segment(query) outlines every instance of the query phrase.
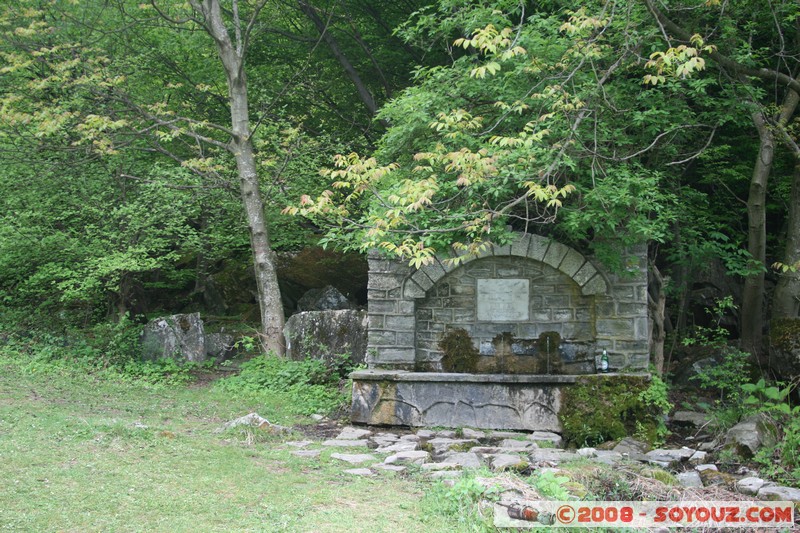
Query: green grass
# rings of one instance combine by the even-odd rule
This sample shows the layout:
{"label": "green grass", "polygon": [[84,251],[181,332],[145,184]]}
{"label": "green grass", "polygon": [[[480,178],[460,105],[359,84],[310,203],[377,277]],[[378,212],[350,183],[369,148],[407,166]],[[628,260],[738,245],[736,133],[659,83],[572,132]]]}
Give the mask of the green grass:
{"label": "green grass", "polygon": [[130,382],[120,383],[81,372],[60,371],[43,373],[27,371],[12,359],[0,357],[0,531],[270,531],[453,531],[452,525],[423,512],[419,504],[426,486],[419,481],[391,474],[366,479],[342,473],[346,466],[329,458],[330,451],[323,451],[320,459],[296,458],[282,442],[301,436],[261,437],[251,444],[242,431],[213,432],[224,422],[255,410],[278,424],[292,421],[278,404],[264,404],[264,400],[236,397],[209,386],[186,385],[156,386]]}

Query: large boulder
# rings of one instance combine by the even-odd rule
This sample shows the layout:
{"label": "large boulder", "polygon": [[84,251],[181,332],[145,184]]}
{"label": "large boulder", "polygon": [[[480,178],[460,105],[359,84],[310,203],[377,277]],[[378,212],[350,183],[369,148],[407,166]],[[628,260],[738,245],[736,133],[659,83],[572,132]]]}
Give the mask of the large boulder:
{"label": "large boulder", "polygon": [[144,328],[141,338],[143,356],[147,359],[173,358],[184,361],[199,362],[205,361],[210,357],[221,359],[230,357],[235,351],[235,336],[226,332],[212,333],[206,333],[199,312],[191,314],[179,314],[153,319]]}
{"label": "large boulder", "polygon": [[338,290],[332,286],[327,286],[321,289],[312,289],[308,291],[298,300],[297,305],[298,311],[320,311],[350,309],[352,305],[346,297]]}
{"label": "large boulder", "polygon": [[763,447],[770,447],[776,445],[776,439],[777,429],[774,423],[769,418],[762,414],[758,414],[752,416],[737,424],[728,431],[725,437],[725,447],[732,449],[740,456],[747,459],[751,458]]}
{"label": "large boulder", "polygon": [[315,311],[299,313],[289,318],[284,329],[288,358],[299,360],[311,357],[324,359],[331,362],[335,356],[343,354],[349,355],[353,363],[364,363],[367,344],[367,315],[365,311],[351,310],[334,310],[332,311]]}

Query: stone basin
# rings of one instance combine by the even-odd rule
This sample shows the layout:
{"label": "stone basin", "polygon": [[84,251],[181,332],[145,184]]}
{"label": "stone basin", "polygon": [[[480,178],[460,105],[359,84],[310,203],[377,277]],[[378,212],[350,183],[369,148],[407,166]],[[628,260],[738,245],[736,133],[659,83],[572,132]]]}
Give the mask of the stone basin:
{"label": "stone basin", "polygon": [[[353,389],[351,422],[361,424],[416,427],[421,426],[465,427],[485,429],[505,429],[562,433],[558,415],[562,405],[562,390],[580,379],[607,379],[621,375],[616,373],[589,375],[493,374],[444,373],[370,369],[352,372]],[[650,376],[646,373],[625,373],[624,376]]]}

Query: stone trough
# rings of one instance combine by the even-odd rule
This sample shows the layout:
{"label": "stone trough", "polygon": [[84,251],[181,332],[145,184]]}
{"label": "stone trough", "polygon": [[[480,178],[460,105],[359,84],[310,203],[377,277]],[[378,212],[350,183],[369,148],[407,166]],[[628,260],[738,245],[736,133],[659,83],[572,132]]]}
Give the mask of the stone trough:
{"label": "stone trough", "polygon": [[[353,373],[352,422],[371,425],[464,427],[560,432],[559,414],[562,391],[582,377],[593,379],[614,379],[618,372],[645,376],[649,362],[646,251],[644,247],[629,250],[623,257],[624,272],[612,272],[573,249],[539,235],[519,234],[511,245],[490,247],[481,254],[454,262],[443,256],[419,269],[373,255],[370,259],[368,306],[369,323],[367,369]],[[597,374],[597,362],[603,350],[607,351],[611,374]]]}

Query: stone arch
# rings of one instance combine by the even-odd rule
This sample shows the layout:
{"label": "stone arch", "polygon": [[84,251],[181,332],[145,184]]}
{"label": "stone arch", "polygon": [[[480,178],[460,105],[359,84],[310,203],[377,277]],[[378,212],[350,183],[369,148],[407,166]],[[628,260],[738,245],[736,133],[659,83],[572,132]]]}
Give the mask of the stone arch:
{"label": "stone arch", "polygon": [[541,262],[553,267],[569,277],[580,287],[582,295],[608,295],[609,285],[606,279],[594,265],[580,253],[570,247],[541,236],[532,234],[519,234],[512,244],[503,246],[494,245],[479,254],[466,257],[457,264],[445,260],[444,256],[437,256],[434,262],[419,269],[404,281],[403,294],[405,298],[416,299],[425,297],[427,291],[446,275],[464,264],[483,258],[492,256],[496,257],[513,256],[526,258]]}

